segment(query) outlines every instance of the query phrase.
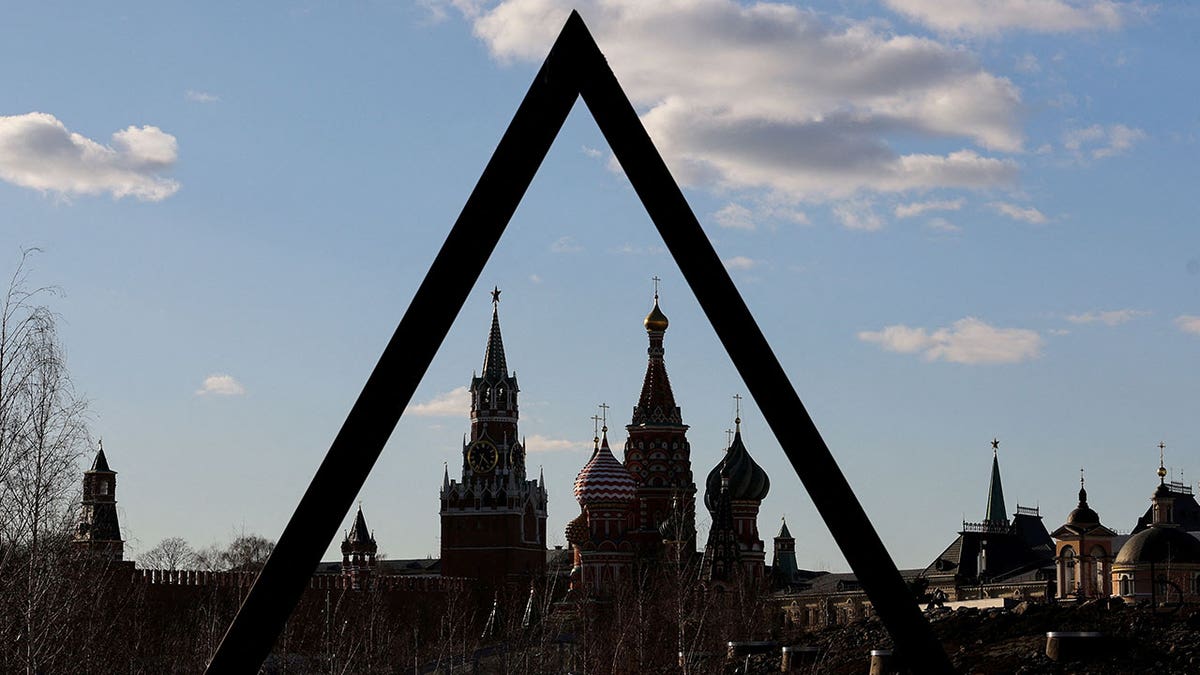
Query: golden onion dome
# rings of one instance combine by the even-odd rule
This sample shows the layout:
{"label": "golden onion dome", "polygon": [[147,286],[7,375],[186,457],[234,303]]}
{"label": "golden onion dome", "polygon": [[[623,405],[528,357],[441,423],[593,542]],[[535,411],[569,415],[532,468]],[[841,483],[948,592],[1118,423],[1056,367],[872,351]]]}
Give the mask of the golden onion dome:
{"label": "golden onion dome", "polygon": [[664,331],[668,328],[669,322],[667,318],[659,307],[656,295],[654,306],[650,313],[646,317],[644,321],[644,325],[647,331]]}

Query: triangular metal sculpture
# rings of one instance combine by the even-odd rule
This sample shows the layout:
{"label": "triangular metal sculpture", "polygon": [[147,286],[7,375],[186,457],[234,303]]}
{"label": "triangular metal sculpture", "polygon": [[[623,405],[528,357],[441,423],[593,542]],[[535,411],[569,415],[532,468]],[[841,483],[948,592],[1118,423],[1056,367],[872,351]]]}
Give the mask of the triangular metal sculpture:
{"label": "triangular metal sculpture", "polygon": [[414,393],[576,100],[582,97],[762,413],[894,641],[897,653],[915,673],[952,673],[951,665],[882,543],[686,201],[578,13],[572,12],[380,359],[209,665],[208,673],[257,672],[299,600],[311,576]]}

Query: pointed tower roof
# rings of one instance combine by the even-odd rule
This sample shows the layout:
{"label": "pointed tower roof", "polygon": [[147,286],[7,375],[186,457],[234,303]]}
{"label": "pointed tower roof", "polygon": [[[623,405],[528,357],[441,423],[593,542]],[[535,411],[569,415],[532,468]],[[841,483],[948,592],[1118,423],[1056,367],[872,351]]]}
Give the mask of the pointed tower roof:
{"label": "pointed tower roof", "polygon": [[663,339],[669,322],[659,307],[657,292],[655,292],[653,309],[643,322],[649,338],[648,363],[640,396],[633,413],[632,426],[651,424],[682,425],[681,413],[676,404],[665,366],[664,358]]}
{"label": "pointed tower roof", "polygon": [[985,523],[1007,524],[1008,520],[1004,499],[1000,472],[998,464],[998,452],[999,440],[992,439],[993,457],[991,476],[989,484],[987,506],[984,519]]}
{"label": "pointed tower roof", "polygon": [[89,472],[98,472],[115,473],[109,467],[103,448],[102,440],[99,443],[99,448]]}
{"label": "pointed tower roof", "polygon": [[787,526],[785,518],[781,518],[782,522],[781,528],[778,534],[775,538],[778,539],[791,539],[793,538]]}
{"label": "pointed tower roof", "polygon": [[491,326],[483,364],[482,378],[486,380],[500,380],[506,378],[508,374],[505,355],[498,317],[498,306],[500,291],[496,286],[492,292],[493,298],[493,312]]}
{"label": "pointed tower roof", "polygon": [[369,532],[362,509],[360,504],[358,510],[354,525],[347,536],[347,541],[356,544],[368,544],[374,541]]}

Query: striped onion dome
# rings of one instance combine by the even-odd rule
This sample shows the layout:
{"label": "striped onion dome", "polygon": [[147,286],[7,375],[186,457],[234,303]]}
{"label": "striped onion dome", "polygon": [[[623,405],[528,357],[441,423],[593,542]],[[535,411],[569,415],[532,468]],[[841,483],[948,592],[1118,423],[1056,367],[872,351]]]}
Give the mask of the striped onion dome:
{"label": "striped onion dome", "polygon": [[609,447],[605,428],[603,440],[594,451],[592,456],[579,473],[574,486],[574,494],[578,502],[582,505],[599,502],[628,502],[635,499],[637,484],[632,475],[614,456]]}

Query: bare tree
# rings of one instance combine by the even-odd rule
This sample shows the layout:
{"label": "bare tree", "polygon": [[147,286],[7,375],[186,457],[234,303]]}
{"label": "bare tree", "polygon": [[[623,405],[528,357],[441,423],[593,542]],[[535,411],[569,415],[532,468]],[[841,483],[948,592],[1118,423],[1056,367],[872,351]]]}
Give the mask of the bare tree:
{"label": "bare tree", "polygon": [[25,250],[0,302],[0,577],[4,578],[5,611],[19,617],[14,638],[26,672],[41,671],[63,648],[61,628],[67,606],[73,599],[62,594],[61,576],[70,557],[70,530],[73,491],[78,481],[78,461],[90,444],[86,423],[86,401],[76,395],[66,365],[65,354],[56,330],[56,315],[40,301],[56,292],[53,287],[30,287],[27,264],[35,249]]}
{"label": "bare tree", "polygon": [[197,553],[182,537],[170,537],[163,540],[157,545],[142,555],[139,561],[141,567],[149,569],[175,570],[190,569],[196,566],[197,560]]}

